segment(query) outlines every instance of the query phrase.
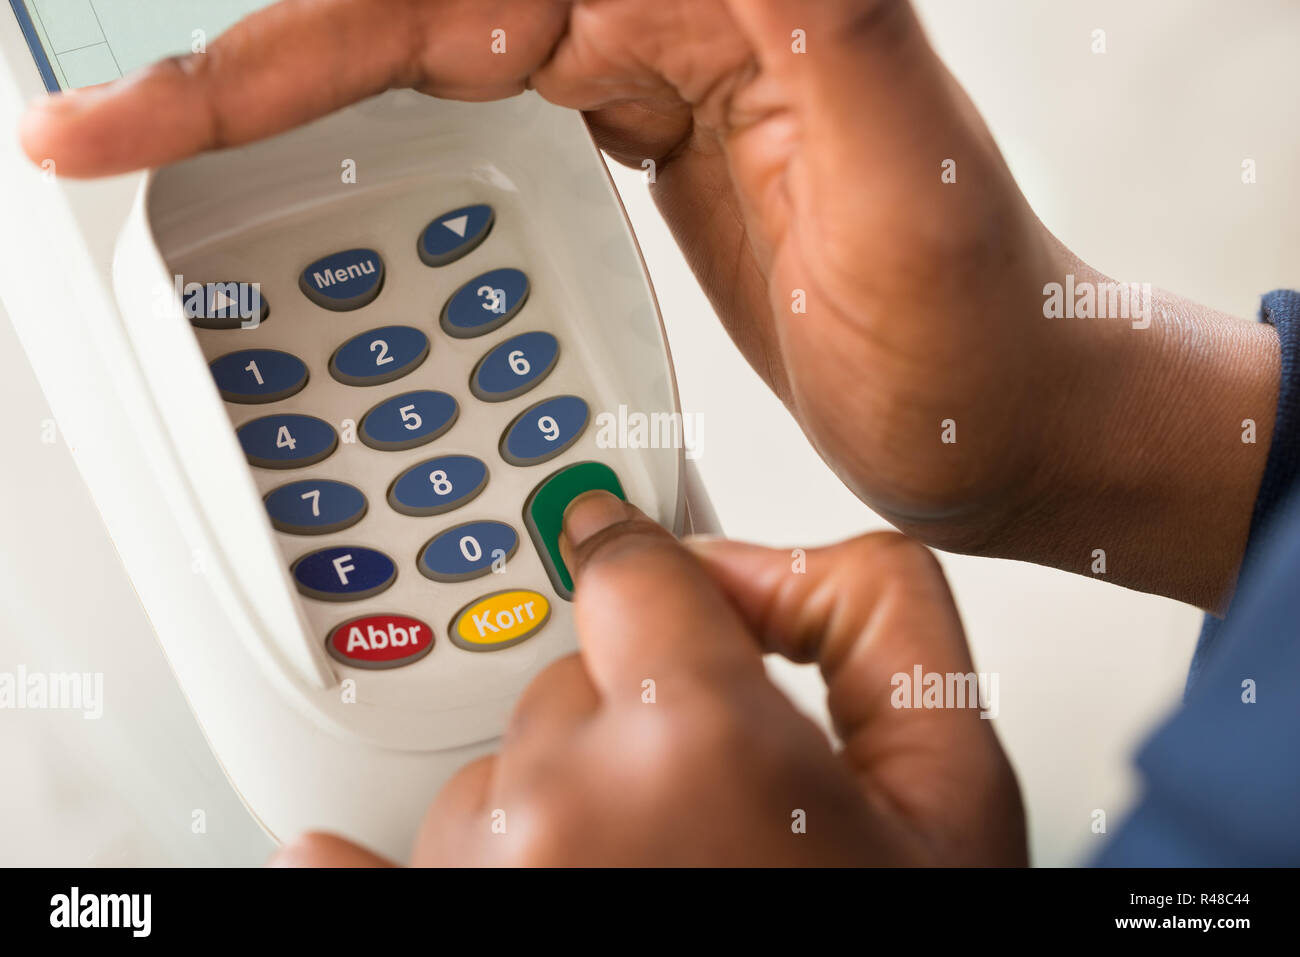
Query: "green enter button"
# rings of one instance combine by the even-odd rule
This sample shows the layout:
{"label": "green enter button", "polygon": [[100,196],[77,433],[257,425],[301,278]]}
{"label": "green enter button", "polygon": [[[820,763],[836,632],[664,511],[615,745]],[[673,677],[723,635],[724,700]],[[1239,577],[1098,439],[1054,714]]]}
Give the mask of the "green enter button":
{"label": "green enter button", "polygon": [[560,554],[559,541],[565,508],[579,495],[592,490],[605,490],[626,501],[626,496],[617,476],[608,466],[598,462],[585,462],[568,467],[551,475],[532,492],[524,507],[524,520],[557,594],[568,601],[572,599],[572,578]]}

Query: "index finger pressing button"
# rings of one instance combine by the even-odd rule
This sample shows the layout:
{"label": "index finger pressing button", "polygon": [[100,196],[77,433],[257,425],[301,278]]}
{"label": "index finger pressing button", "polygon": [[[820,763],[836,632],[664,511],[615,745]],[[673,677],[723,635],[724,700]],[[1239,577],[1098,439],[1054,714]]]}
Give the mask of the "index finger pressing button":
{"label": "index finger pressing button", "polygon": [[608,466],[598,462],[584,462],[560,470],[543,481],[530,495],[524,507],[525,524],[538,551],[555,590],[561,598],[572,600],[573,579],[560,553],[559,542],[562,529],[564,513],[569,503],[585,492],[596,490],[608,491],[624,501],[626,496],[617,475]]}

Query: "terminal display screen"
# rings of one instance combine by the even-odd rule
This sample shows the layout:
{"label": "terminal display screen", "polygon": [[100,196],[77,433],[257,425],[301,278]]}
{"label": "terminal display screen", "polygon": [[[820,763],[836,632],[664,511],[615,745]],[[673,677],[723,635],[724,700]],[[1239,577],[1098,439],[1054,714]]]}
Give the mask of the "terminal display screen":
{"label": "terminal display screen", "polygon": [[9,0],[47,87],[52,92],[88,86],[113,80],[137,68],[164,57],[201,50],[225,29],[252,11],[269,5],[274,0]]}

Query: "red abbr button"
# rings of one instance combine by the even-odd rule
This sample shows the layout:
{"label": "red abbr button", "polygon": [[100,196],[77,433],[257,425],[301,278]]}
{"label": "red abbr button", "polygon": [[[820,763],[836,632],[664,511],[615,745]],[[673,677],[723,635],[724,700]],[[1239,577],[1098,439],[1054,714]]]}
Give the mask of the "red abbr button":
{"label": "red abbr button", "polygon": [[346,664],[359,668],[380,669],[399,667],[418,660],[431,652],[434,642],[433,632],[427,624],[414,618],[398,615],[371,615],[350,620],[336,627],[327,640],[327,649],[334,658]]}

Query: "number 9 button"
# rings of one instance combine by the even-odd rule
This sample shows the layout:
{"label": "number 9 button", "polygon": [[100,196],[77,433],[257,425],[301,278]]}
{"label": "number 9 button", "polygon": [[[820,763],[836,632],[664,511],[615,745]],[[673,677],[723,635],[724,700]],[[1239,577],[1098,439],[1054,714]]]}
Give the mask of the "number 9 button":
{"label": "number 9 button", "polygon": [[583,399],[569,394],[544,400],[526,409],[507,428],[500,441],[500,453],[504,460],[516,466],[528,466],[535,465],[556,457],[573,445],[586,429],[589,419],[589,407]]}

